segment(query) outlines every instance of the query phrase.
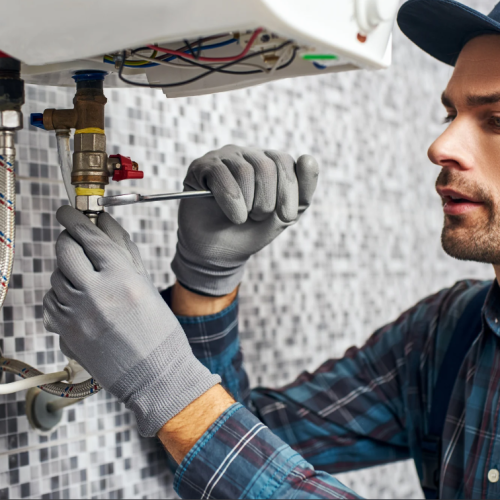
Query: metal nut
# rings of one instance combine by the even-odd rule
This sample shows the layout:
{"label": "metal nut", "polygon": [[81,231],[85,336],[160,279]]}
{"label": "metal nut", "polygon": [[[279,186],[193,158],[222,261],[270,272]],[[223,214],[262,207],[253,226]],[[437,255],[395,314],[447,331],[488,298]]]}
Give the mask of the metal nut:
{"label": "metal nut", "polygon": [[22,114],[20,111],[12,110],[4,110],[0,112],[0,129],[9,130],[17,130],[23,128],[23,123]]}
{"label": "metal nut", "polygon": [[88,133],[82,134],[75,134],[74,139],[74,152],[84,152],[88,151],[97,152],[106,152],[106,137],[104,134]]}
{"label": "metal nut", "polygon": [[76,200],[75,204],[77,210],[85,212],[89,211],[96,212],[100,212],[104,210],[103,206],[98,205],[98,200],[102,197],[93,195],[91,196],[76,196]]}

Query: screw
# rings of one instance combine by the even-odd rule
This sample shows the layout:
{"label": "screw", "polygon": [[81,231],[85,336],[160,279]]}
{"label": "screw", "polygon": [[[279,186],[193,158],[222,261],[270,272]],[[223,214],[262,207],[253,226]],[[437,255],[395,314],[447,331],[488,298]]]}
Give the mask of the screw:
{"label": "screw", "polygon": [[261,42],[264,42],[265,43],[269,41],[271,37],[267,34],[263,34],[261,37]]}
{"label": "screw", "polygon": [[121,67],[123,59],[122,55],[120,54],[114,56],[114,61],[115,69],[117,69],[117,70]]}

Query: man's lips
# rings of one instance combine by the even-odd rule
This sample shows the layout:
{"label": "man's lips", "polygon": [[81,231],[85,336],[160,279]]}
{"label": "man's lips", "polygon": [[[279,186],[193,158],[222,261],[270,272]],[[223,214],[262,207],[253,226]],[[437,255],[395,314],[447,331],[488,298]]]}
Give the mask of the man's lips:
{"label": "man's lips", "polygon": [[478,208],[485,204],[481,200],[455,190],[448,188],[442,188],[438,187],[437,190],[443,201],[443,210],[446,215],[464,215]]}

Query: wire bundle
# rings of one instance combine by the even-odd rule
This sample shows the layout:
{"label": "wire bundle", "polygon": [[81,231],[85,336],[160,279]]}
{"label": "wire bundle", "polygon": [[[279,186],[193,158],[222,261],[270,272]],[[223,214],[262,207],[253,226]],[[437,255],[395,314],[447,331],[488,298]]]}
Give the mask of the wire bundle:
{"label": "wire bundle", "polygon": [[[277,70],[281,70],[292,64],[296,56],[297,49],[291,40],[285,42],[276,47],[265,49],[251,53],[250,51],[263,28],[258,28],[253,33],[242,52],[238,55],[226,57],[206,57],[201,55],[203,51],[219,48],[239,41],[235,38],[208,45],[202,45],[208,41],[227,37],[229,35],[221,35],[205,38],[192,43],[185,40],[185,46],[177,50],[151,45],[133,50],[128,57],[137,57],[142,59],[136,61],[128,59],[125,50],[121,55],[118,76],[123,82],[135,86],[154,88],[160,88],[175,87],[189,84],[204,78],[214,73],[237,75],[246,75],[264,73],[271,73]],[[174,83],[160,84],[148,84],[136,82],[128,79],[122,74],[125,67],[142,68],[162,65],[185,69],[206,69],[206,71],[192,78]],[[273,52],[278,52],[285,49],[272,69],[252,63],[251,58]],[[231,69],[235,66],[248,66],[256,69],[243,71]],[[115,60],[110,56],[105,56],[104,61],[112,64]],[[152,49],[152,53],[149,58],[141,53]],[[184,64],[174,63],[175,60],[184,62]],[[162,56],[157,57],[158,52],[162,52]]]}

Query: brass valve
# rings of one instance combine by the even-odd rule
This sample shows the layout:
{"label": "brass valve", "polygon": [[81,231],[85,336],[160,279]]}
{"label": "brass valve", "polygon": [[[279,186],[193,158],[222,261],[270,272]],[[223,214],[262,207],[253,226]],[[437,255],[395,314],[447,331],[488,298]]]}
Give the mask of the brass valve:
{"label": "brass valve", "polygon": [[62,110],[50,109],[45,110],[43,115],[35,113],[31,115],[31,124],[47,130],[66,130],[75,128],[73,160],[71,175],[71,182],[75,187],[76,196],[75,201],[76,208],[82,211],[95,221],[98,215],[104,208],[96,203],[100,197],[104,196],[105,186],[109,184],[110,176],[116,181],[128,179],[143,179],[143,173],[139,170],[138,165],[129,158],[121,155],[112,155],[108,157],[106,150],[106,138],[104,130],[104,107],[107,101],[103,91],[104,72],[78,71],[74,77],[77,88],[73,102],[75,108]]}

